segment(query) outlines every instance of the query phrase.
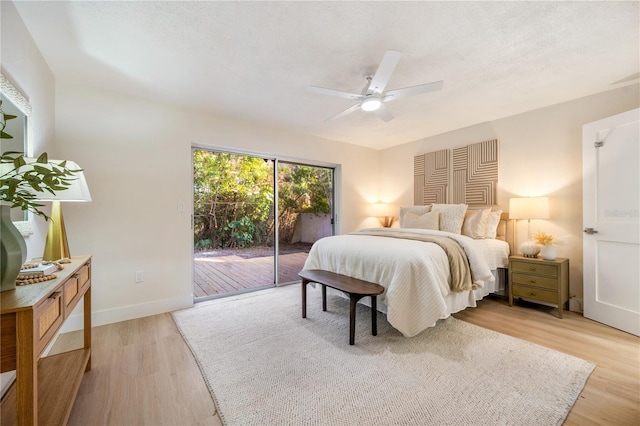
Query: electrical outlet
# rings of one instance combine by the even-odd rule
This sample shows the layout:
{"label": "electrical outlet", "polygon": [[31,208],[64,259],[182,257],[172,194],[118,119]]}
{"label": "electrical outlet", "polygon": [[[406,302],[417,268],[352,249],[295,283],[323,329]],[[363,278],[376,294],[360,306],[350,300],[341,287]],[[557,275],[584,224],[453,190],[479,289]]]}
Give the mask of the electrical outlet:
{"label": "electrical outlet", "polygon": [[144,281],[144,272],[142,271],[136,271],[135,274],[135,281],[136,283],[140,283]]}

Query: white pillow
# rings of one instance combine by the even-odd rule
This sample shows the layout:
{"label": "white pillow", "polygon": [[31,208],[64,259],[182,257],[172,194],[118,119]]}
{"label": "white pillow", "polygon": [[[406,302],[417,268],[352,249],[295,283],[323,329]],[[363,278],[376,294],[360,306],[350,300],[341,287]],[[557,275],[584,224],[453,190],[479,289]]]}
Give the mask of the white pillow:
{"label": "white pillow", "polygon": [[422,215],[426,213],[431,211],[431,205],[426,205],[422,206],[401,207],[400,212],[399,221],[401,229],[404,225],[404,218],[406,214],[410,212],[418,215]]}
{"label": "white pillow", "polygon": [[419,215],[415,213],[409,212],[405,214],[403,225],[404,224],[403,228],[415,228],[424,229],[439,230],[439,212],[429,212],[422,215]]}
{"label": "white pillow", "polygon": [[487,208],[485,209],[469,209],[466,211],[464,221],[462,227],[461,234],[476,239],[484,239],[486,234],[486,227],[491,209]]}
{"label": "white pillow", "polygon": [[488,217],[485,233],[485,238],[490,239],[495,239],[497,235],[497,230],[500,219],[501,218],[502,210],[491,211]]}
{"label": "white pillow", "polygon": [[436,211],[440,213],[439,224],[439,230],[459,234],[460,234],[466,211],[468,206],[465,204],[432,204],[432,211]]}

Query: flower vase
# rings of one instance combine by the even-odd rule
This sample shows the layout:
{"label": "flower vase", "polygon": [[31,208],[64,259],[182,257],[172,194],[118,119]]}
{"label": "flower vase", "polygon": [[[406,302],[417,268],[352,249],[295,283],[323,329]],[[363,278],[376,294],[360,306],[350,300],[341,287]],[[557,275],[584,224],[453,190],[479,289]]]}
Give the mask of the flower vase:
{"label": "flower vase", "polygon": [[540,251],[540,253],[541,257],[545,260],[555,260],[557,256],[557,251],[555,246],[551,245],[543,245]]}
{"label": "flower vase", "polygon": [[21,268],[25,261],[27,252],[24,239],[11,220],[10,213],[11,207],[8,205],[0,205],[0,291],[14,290],[17,277]]}

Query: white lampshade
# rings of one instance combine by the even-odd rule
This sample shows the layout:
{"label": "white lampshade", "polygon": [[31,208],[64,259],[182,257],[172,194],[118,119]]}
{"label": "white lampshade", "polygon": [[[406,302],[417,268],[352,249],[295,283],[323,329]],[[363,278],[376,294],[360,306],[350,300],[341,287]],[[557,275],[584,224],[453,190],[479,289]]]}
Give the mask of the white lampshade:
{"label": "white lampshade", "polygon": [[509,205],[509,219],[549,219],[549,208],[548,197],[526,197],[522,198],[511,198]]}
{"label": "white lampshade", "polygon": [[376,203],[371,205],[371,216],[376,217],[382,217],[389,216],[390,210],[390,208],[388,204],[384,203]]}
{"label": "white lampshade", "polygon": [[[75,172],[69,181],[70,185],[65,190],[56,191],[55,195],[48,192],[38,192],[37,195],[36,201],[52,201],[56,200],[64,202],[88,202],[92,201],[89,189],[83,171]],[[81,168],[76,162],[66,160],[66,168],[70,170],[80,170]],[[36,158],[25,158],[27,165],[22,167],[21,170],[24,170],[32,164],[36,162]],[[49,160],[49,163],[59,164],[64,160]],[[39,166],[51,169],[51,164],[38,164]]]}

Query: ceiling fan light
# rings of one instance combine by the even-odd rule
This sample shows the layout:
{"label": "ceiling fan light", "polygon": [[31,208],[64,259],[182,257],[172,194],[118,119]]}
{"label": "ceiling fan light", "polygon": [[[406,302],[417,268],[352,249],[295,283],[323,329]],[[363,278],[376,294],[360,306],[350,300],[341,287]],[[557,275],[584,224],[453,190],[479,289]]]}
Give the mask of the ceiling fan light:
{"label": "ceiling fan light", "polygon": [[361,103],[361,109],[365,111],[374,111],[380,108],[382,102],[379,98],[373,97],[368,97],[370,98],[365,98]]}

